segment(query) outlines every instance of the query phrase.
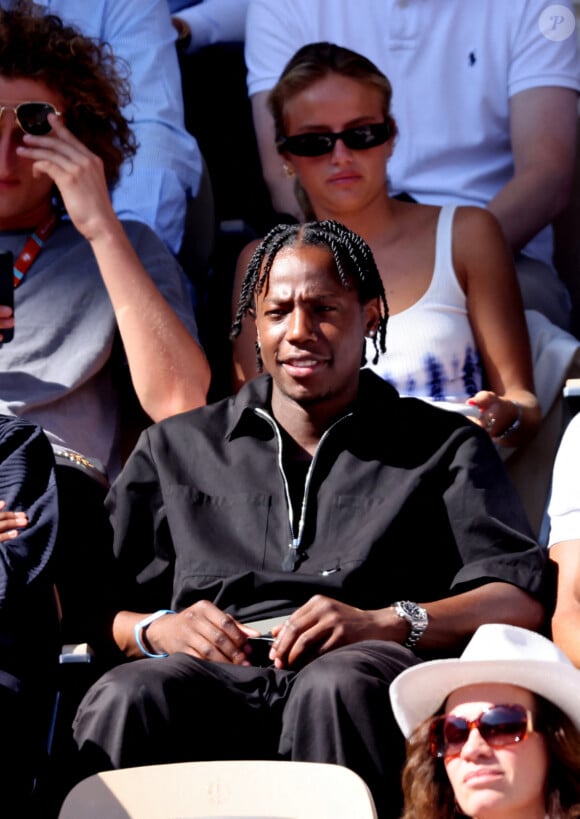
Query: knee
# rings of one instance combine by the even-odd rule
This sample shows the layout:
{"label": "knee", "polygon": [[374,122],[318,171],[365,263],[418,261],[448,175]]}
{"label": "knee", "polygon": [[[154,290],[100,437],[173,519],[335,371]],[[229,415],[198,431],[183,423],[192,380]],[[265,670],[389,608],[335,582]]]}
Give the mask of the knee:
{"label": "knee", "polygon": [[[82,735],[89,724],[92,731],[101,722],[109,725],[117,723],[122,714],[126,714],[138,706],[146,696],[149,689],[150,679],[149,675],[139,674],[137,665],[132,664],[117,666],[106,673],[90,687],[79,705],[73,726],[75,736]],[[144,677],[147,681],[147,686],[143,684]]]}
{"label": "knee", "polygon": [[320,692],[327,696],[334,698],[338,695],[344,701],[352,700],[360,702],[362,697],[367,698],[375,691],[381,696],[385,695],[392,680],[403,670],[418,661],[410,651],[394,643],[379,641],[367,641],[332,651],[318,658],[302,669],[297,676],[294,686],[301,694]]}

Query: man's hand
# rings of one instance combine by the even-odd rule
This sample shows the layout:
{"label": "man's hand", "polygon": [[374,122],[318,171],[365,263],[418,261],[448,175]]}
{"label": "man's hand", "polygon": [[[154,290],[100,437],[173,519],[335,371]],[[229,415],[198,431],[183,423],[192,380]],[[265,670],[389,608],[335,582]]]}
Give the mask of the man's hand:
{"label": "man's hand", "polygon": [[341,646],[369,639],[391,639],[401,643],[405,638],[408,627],[391,609],[367,611],[356,608],[322,595],[316,595],[291,615],[285,623],[272,629],[272,633],[276,638],[269,655],[276,668],[290,667],[298,663],[302,665],[316,657]]}
{"label": "man's hand", "polygon": [[28,519],[25,512],[20,511],[14,512],[5,509],[5,501],[0,499],[0,542],[8,541],[17,537],[20,530],[28,525]]}
{"label": "man's hand", "polygon": [[93,153],[69,131],[62,120],[57,115],[50,114],[47,118],[53,130],[46,136],[32,136],[27,134],[23,135],[23,144],[17,148],[17,153],[33,161],[33,171],[36,175],[45,174],[49,176],[59,189],[68,214],[78,230],[87,240],[92,241],[110,230],[117,221],[113,210],[105,177],[103,161]]}
{"label": "man's hand", "polygon": [[222,611],[209,601],[201,600],[179,613],[163,616],[149,625],[145,632],[145,638],[154,653],[168,653],[183,652],[208,661],[229,663],[248,666],[251,664],[248,658],[249,650],[247,640],[249,636],[259,636],[258,632],[239,623],[230,615]]}

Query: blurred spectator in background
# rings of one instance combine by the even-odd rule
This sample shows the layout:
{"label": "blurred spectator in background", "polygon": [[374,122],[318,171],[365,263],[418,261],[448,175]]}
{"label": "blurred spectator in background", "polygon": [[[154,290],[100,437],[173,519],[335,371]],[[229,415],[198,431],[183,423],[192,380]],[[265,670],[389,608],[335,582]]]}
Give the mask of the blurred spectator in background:
{"label": "blurred spectator in background", "polygon": [[[122,167],[120,183],[113,196],[113,203],[118,216],[125,219],[137,219],[152,227],[173,253],[178,253],[182,243],[187,201],[198,194],[202,170],[202,160],[196,141],[185,129],[179,67],[175,48],[176,32],[172,24],[166,0],[91,0],[85,3],[74,0],[37,0],[47,11],[76,26],[87,36],[109,43],[117,57],[124,59],[129,66],[132,100],[122,111],[130,122],[139,146],[136,156]],[[0,6],[7,4],[8,0],[0,0]]]}
{"label": "blurred spectator in background", "polygon": [[[2,773],[2,812],[3,816],[30,815],[26,806],[42,761],[54,699],[58,651],[58,623],[51,562],[57,534],[58,508],[53,456],[48,442],[40,428],[26,421],[0,415],[0,718],[2,722],[2,741],[0,745],[0,762]],[[12,813],[9,806],[16,806],[19,810]]]}
{"label": "blurred spectator in background", "polygon": [[424,204],[460,203],[488,207],[497,217],[515,257],[525,307],[537,309],[561,327],[569,326],[571,305],[568,292],[553,268],[551,222],[568,201],[572,184],[580,75],[575,20],[570,0],[549,8],[544,0],[489,0],[485,3],[467,4],[459,0],[442,0],[436,3],[402,2],[395,0],[295,0],[291,3],[251,0],[246,29],[246,55],[249,91],[265,178],[271,190],[275,209],[301,217],[300,209],[276,152],[273,121],[266,105],[267,95],[296,49],[310,42],[326,40],[366,55],[390,78],[394,89],[393,114],[399,128],[397,149],[389,166],[389,188],[395,195],[405,193]]}
{"label": "blurred spectator in background", "polygon": [[186,53],[192,53],[206,46],[221,42],[243,42],[245,35],[246,18],[249,0],[169,0],[169,5],[173,18],[173,23],[178,32],[180,48]]}

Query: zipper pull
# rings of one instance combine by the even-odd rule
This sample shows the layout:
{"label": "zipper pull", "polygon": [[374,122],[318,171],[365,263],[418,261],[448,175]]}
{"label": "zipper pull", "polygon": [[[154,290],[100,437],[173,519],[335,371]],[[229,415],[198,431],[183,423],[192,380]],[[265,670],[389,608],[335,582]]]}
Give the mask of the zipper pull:
{"label": "zipper pull", "polygon": [[288,545],[289,550],[283,562],[282,567],[283,571],[288,572],[293,572],[298,560],[298,551],[300,544],[300,539],[293,539]]}

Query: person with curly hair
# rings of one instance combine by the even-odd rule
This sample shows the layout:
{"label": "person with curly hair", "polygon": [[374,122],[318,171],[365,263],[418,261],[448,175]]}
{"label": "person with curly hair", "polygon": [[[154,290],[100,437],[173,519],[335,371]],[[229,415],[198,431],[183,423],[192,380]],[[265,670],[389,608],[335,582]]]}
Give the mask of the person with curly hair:
{"label": "person with curly hair", "polygon": [[[187,208],[202,195],[203,159],[195,138],[185,127],[180,68],[176,51],[175,32],[166,0],[91,0],[85,3],[74,0],[34,0],[46,13],[56,15],[66,23],[74,25],[87,37],[109,44],[114,54],[130,68],[131,99],[127,99],[120,110],[131,123],[139,148],[132,160],[123,163],[119,182],[112,194],[113,207],[120,218],[142,221],[153,229],[172,253],[178,257],[182,249]],[[195,225],[192,236],[197,237],[199,229]],[[11,0],[0,0],[0,6],[5,6]]]}
{"label": "person with curly hair", "polygon": [[204,404],[209,381],[209,367],[197,340],[196,324],[182,270],[152,230],[139,222],[120,222],[109,198],[124,160],[134,155],[135,142],[120,109],[129,92],[110,49],[30,3],[20,1],[13,10],[0,10],[0,249],[14,255],[14,309],[0,305],[0,342],[9,330],[14,338],[3,345],[0,357],[0,412],[32,420],[44,429],[57,455],[62,519],[72,523],[71,541],[77,541],[78,526],[100,541],[100,528],[86,525],[101,513],[105,485],[119,471],[121,460],[122,389],[129,379],[144,412],[153,421]]}
{"label": "person with curly hair", "polygon": [[409,744],[403,775],[405,805],[402,819],[452,819],[463,816],[481,819],[573,819],[580,815],[580,672],[550,639],[524,628],[495,623],[480,625],[459,659],[434,660],[404,671],[391,685],[390,694],[394,715]]}

